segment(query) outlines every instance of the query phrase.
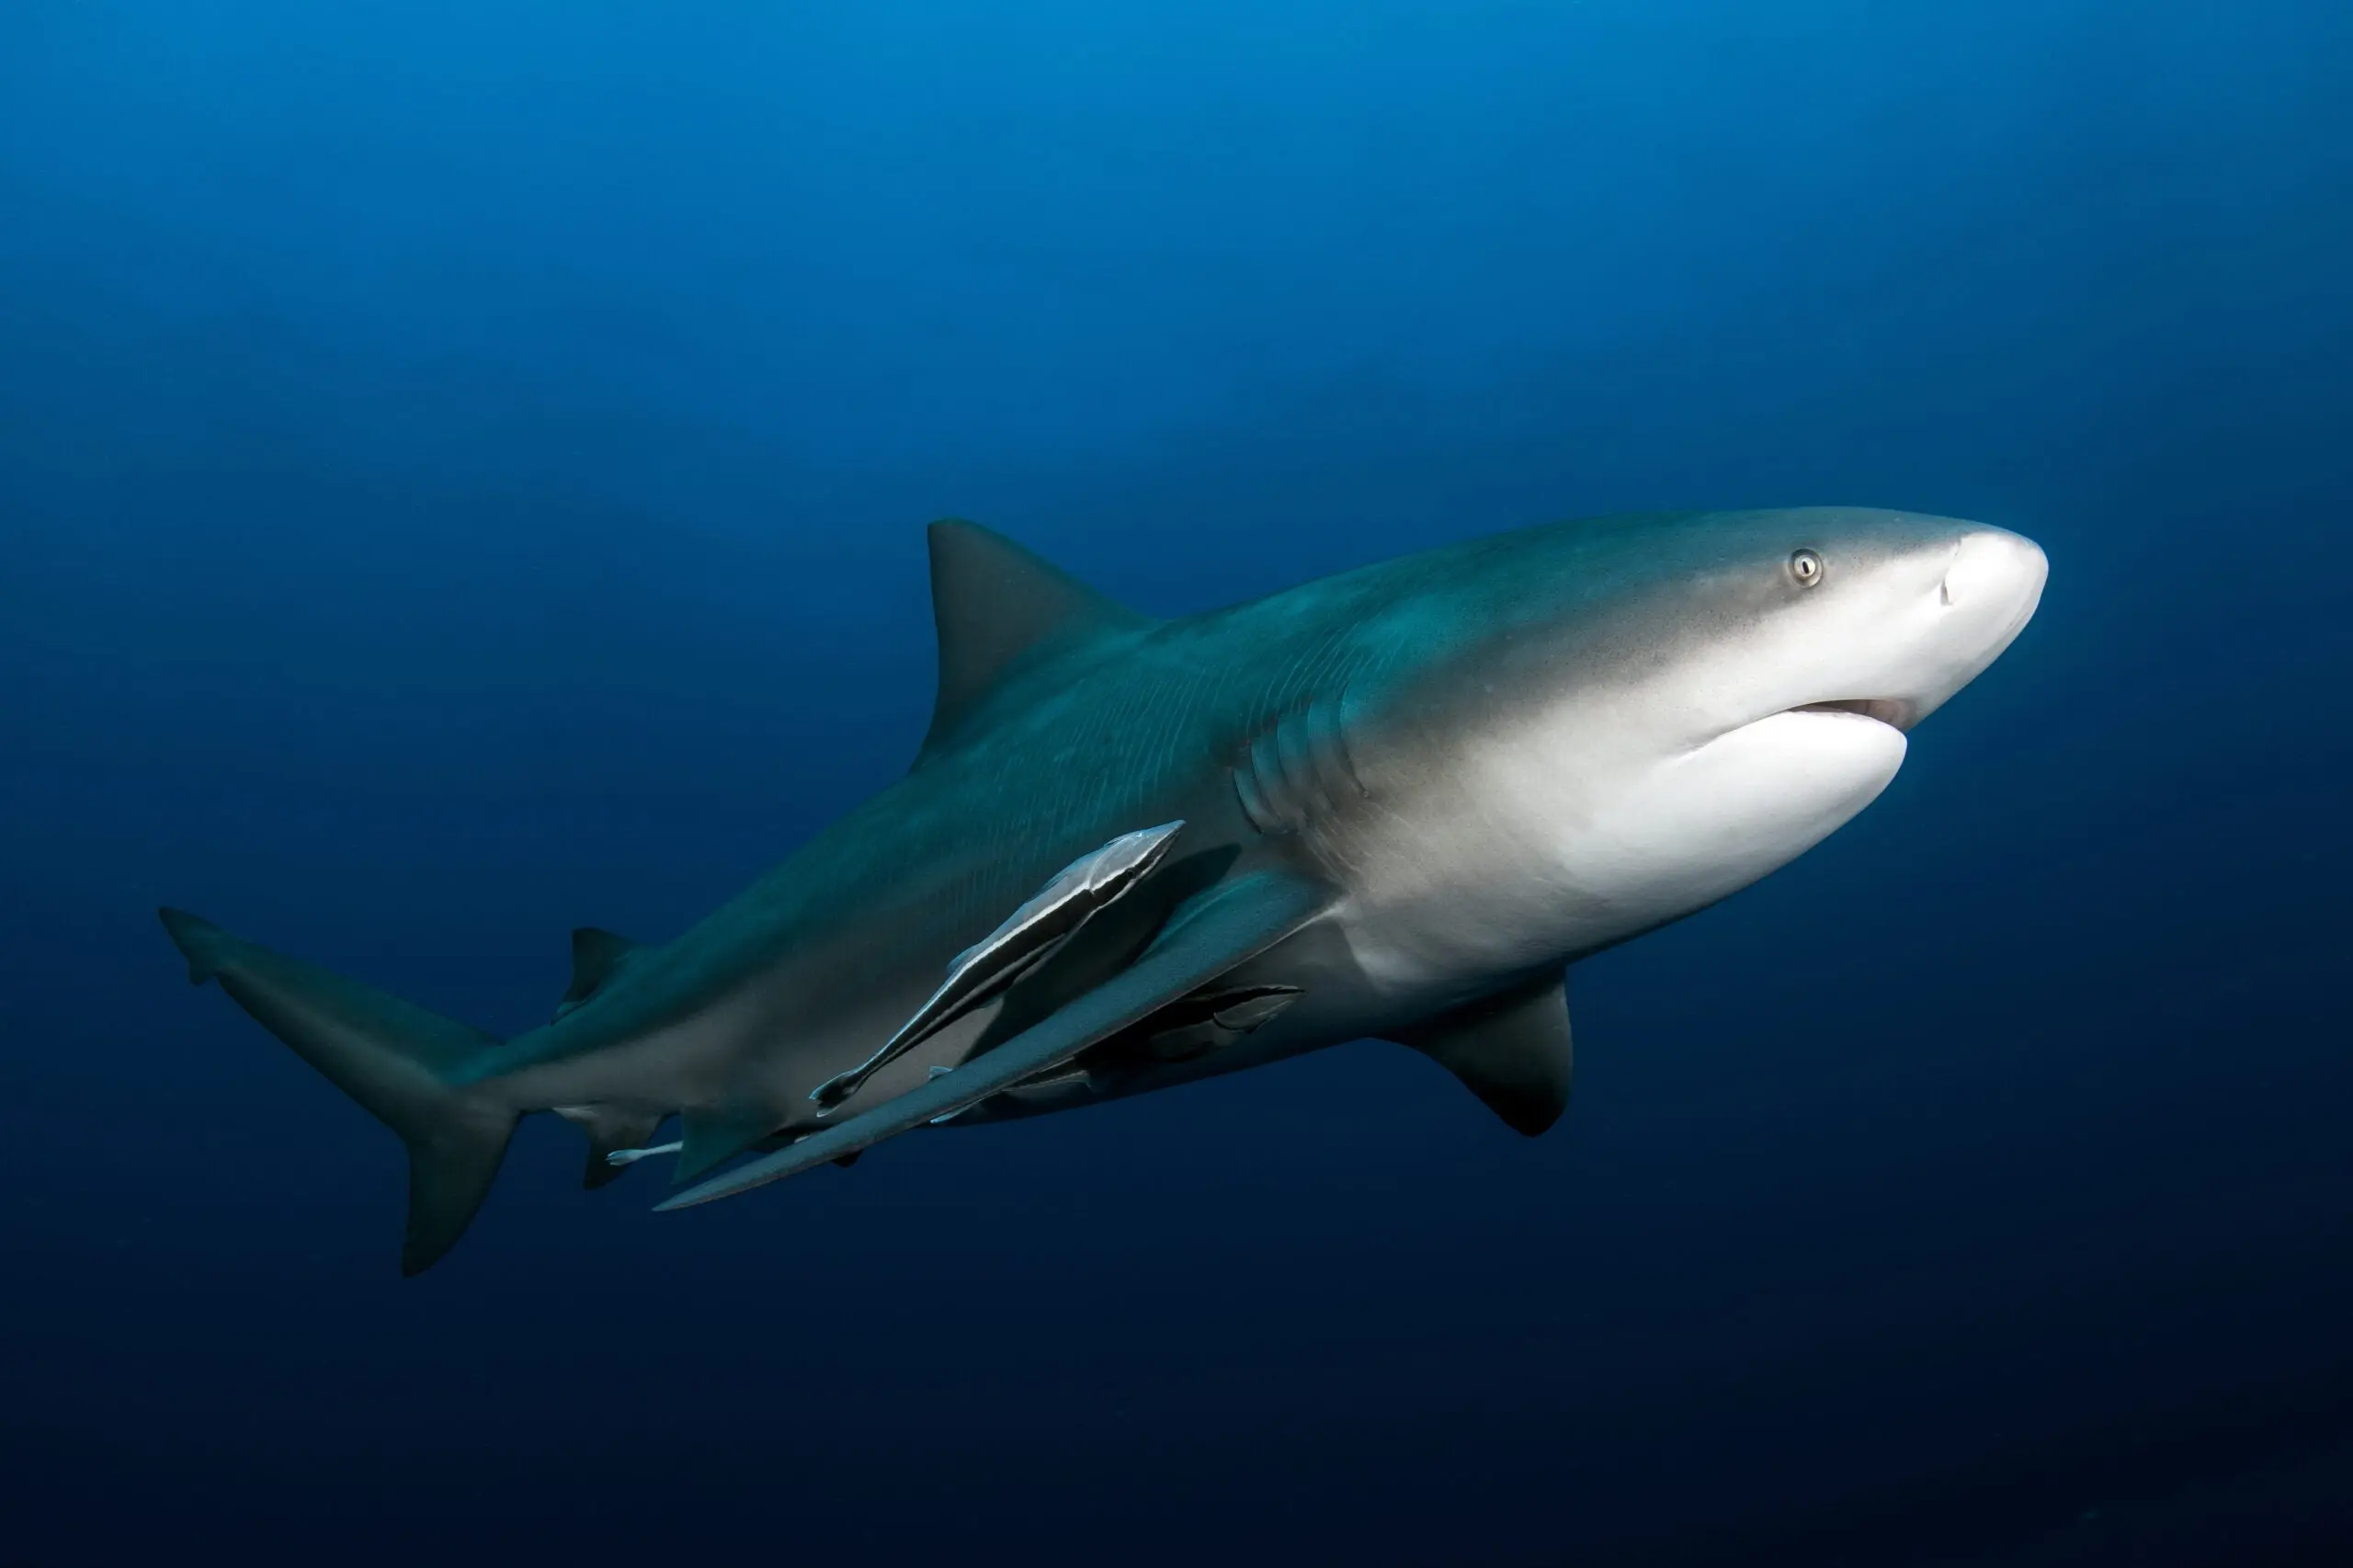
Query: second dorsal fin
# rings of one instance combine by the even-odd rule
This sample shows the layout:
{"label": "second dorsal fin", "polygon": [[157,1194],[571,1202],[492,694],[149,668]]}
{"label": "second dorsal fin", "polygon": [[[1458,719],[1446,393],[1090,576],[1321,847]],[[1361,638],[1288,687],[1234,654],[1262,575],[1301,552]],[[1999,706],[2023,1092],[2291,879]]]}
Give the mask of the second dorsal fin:
{"label": "second dorsal fin", "polygon": [[580,927],[572,932],[573,976],[555,1016],[559,1017],[580,1006],[607,983],[635,949],[635,945],[613,932],[593,927]]}
{"label": "second dorsal fin", "polygon": [[933,523],[928,529],[934,613],[938,642],[938,688],[924,753],[930,753],[961,722],[1012,665],[1030,653],[1051,644],[1068,645],[1097,634],[1150,625],[1149,619],[1123,607],[1004,537],[972,523],[950,519]]}

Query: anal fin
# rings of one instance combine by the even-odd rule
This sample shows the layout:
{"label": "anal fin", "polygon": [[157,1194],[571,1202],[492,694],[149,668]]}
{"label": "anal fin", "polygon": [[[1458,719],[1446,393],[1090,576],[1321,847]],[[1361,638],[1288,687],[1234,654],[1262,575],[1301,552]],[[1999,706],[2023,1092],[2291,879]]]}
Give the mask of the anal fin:
{"label": "anal fin", "polygon": [[1573,1046],[1563,973],[1548,972],[1403,1030],[1392,1031],[1390,1038],[1422,1052],[1446,1068],[1513,1130],[1532,1138],[1551,1128],[1565,1110],[1573,1086]]}
{"label": "anal fin", "polygon": [[633,1150],[648,1142],[666,1116],[664,1110],[653,1105],[624,1102],[603,1103],[554,1108],[558,1116],[582,1129],[589,1142],[583,1187],[594,1190],[618,1178],[632,1161],[614,1162],[609,1158],[615,1153]]}

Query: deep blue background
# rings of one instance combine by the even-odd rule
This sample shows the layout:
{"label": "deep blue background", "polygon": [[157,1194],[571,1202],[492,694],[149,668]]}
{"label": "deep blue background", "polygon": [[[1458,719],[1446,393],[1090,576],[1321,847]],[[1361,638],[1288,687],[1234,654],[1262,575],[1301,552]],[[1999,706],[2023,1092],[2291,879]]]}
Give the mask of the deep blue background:
{"label": "deep blue background", "polygon": [[[442,1559],[1254,1562],[1900,1562],[2065,1530],[2011,1562],[2232,1562],[2353,1526],[2353,1009],[2346,996],[2353,411],[2353,8],[2322,0],[1680,0],[620,6],[583,0],[7,0],[0,22],[0,1502],[11,1542]],[[1574,974],[1582,1084],[1563,1126],[1523,1143],[1422,1060],[1378,1044],[1076,1117],[933,1138],[691,1215],[650,1216],[658,1175],[582,1196],[574,1132],[534,1121],[465,1244],[428,1278],[395,1278],[404,1165],[393,1141],[179,966],[150,913],[166,900],[500,1033],[542,1019],[563,985],[569,926],[670,935],[905,766],[931,681],[920,523],[951,511],[995,524],[1142,608],[1181,613],[1477,532],[1621,507],[1815,503],[1922,507],[2018,528],[2054,562],[2042,615],[1999,666],[1916,735],[1906,772],[1866,817],[1759,889]]]}

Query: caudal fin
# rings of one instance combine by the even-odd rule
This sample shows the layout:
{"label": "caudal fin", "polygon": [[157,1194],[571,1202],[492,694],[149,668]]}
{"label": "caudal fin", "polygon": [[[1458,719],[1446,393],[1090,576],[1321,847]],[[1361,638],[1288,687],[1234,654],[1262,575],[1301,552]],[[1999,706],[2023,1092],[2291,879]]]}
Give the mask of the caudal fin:
{"label": "caudal fin", "polygon": [[323,970],[252,944],[184,911],[161,909],[162,923],[188,961],[192,983],[214,980],[257,1021],[402,1138],[410,1157],[409,1206],[402,1272],[413,1277],[437,1262],[461,1235],[493,1183],[518,1116],[480,1091],[452,1088],[449,1078],[499,1043],[494,1038]]}

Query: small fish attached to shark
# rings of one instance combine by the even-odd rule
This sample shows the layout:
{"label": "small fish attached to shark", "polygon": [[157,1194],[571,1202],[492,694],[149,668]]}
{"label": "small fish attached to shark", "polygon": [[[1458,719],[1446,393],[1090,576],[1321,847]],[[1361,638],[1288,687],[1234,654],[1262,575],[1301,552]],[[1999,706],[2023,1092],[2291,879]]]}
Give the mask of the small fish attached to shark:
{"label": "small fish attached to shark", "polygon": [[[549,1110],[585,1130],[592,1188],[650,1154],[676,1153],[675,1209],[741,1192],[932,1124],[962,1126],[1081,1107],[1375,1037],[1430,1056],[1518,1133],[1542,1133],[1568,1104],[1573,1055],[1563,976],[1574,961],[1708,906],[1788,863],[1863,810],[1897,773],[1911,728],[1991,665],[2033,616],[2047,575],[2041,551],[2002,528],[1893,511],[1810,508],[1596,518],[1459,543],[1204,614],[1157,621],[1117,605],[994,532],[951,520],[928,531],[939,669],[935,715],[909,773],[829,826],[735,899],[669,942],[640,946],[597,928],[573,933],[574,978],[551,1022],[504,1041],[166,908],[161,917],[198,984],[209,980],[403,1139],[411,1158],[404,1273],[426,1269],[455,1244],[488,1192],[519,1117]],[[651,1145],[673,1115],[678,1140]]]}

